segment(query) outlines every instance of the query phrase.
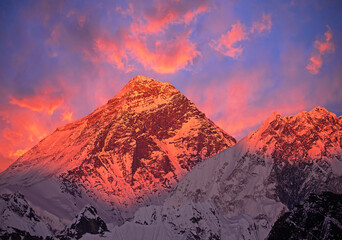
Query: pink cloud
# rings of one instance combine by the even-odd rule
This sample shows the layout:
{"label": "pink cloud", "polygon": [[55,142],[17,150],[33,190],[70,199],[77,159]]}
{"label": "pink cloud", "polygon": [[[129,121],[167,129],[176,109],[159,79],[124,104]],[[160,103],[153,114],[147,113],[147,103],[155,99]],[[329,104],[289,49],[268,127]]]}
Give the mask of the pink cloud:
{"label": "pink cloud", "polygon": [[166,41],[156,41],[154,45],[154,49],[150,50],[146,45],[145,41],[132,39],[126,43],[131,55],[135,57],[138,62],[142,63],[145,68],[151,69],[158,73],[172,73],[184,68],[188,65],[192,65],[195,58],[201,54],[196,48],[196,47],[188,38],[189,33],[181,35],[174,39]]}
{"label": "pink cloud", "polygon": [[237,47],[237,43],[239,43],[244,40],[248,40],[248,32],[246,32],[246,28],[245,25],[241,24],[242,23],[232,24],[231,30],[226,33],[227,34],[222,34],[219,40],[218,41],[214,41],[209,45],[212,47],[217,51],[227,56],[234,58],[236,58],[241,55],[243,49],[239,44]]}
{"label": "pink cloud", "polygon": [[325,39],[323,41],[317,40],[314,43],[314,50],[309,59],[309,63],[307,64],[306,69],[312,74],[318,74],[323,64],[323,62],[322,58],[325,54],[334,52],[335,48],[334,44],[332,41],[332,32],[329,26],[327,26],[327,30],[324,35],[325,35]]}
{"label": "pink cloud", "polygon": [[117,66],[118,69],[124,69],[124,64],[123,60],[127,58],[127,57],[124,50],[121,46],[114,41],[98,38],[95,42],[95,46],[96,50],[100,53],[101,59],[102,59]]}
{"label": "pink cloud", "polygon": [[8,109],[5,113],[5,111],[0,112],[0,117],[5,120],[8,124],[3,125],[0,131],[0,154],[7,158],[13,160],[11,161],[2,162],[0,167],[5,168],[13,161],[32,147],[39,141],[47,135],[56,125],[53,121],[50,115],[38,112],[32,111],[28,109],[24,108],[19,108],[15,109]]}
{"label": "pink cloud", "polygon": [[0,172],[4,171],[13,161],[13,159],[8,157],[4,156],[0,153]]}
{"label": "pink cloud", "polygon": [[10,103],[15,105],[29,109],[33,111],[42,112],[48,113],[50,115],[54,113],[54,112],[64,101],[63,97],[55,94],[52,89],[48,88],[46,88],[41,90],[39,94],[28,97],[24,97],[18,98],[11,96],[10,97]]}
{"label": "pink cloud", "polygon": [[129,11],[122,11],[125,13],[130,13],[133,19],[132,27],[132,31],[135,35],[144,34],[154,34],[165,31],[170,25],[182,24],[188,24],[196,20],[196,17],[202,13],[209,11],[209,2],[204,0],[195,1],[191,0],[185,3],[181,1],[155,1],[155,7],[142,11],[139,15],[139,11],[135,11],[134,7],[130,5]]}
{"label": "pink cloud", "polygon": [[71,122],[73,119],[73,113],[71,112],[63,112],[62,115],[62,120],[64,121]]}
{"label": "pink cloud", "polygon": [[258,21],[254,22],[250,31],[252,33],[256,32],[260,34],[261,33],[265,31],[270,31],[272,27],[272,22],[271,15],[269,14],[264,14],[262,17],[261,21]]}
{"label": "pink cloud", "polygon": [[270,31],[272,26],[272,22],[270,14],[264,15],[261,20],[253,23],[252,27],[248,31],[247,27],[239,22],[232,25],[230,30],[227,31],[227,33],[221,35],[221,37],[217,41],[213,40],[210,44],[212,48],[224,55],[233,58],[238,58],[242,53],[244,48],[241,45],[242,41],[252,39],[249,37],[253,34],[260,34],[265,31]]}
{"label": "pink cloud", "polygon": [[[133,59],[142,64],[145,69],[149,69],[162,74],[173,73],[192,65],[195,58],[201,55],[193,42],[190,39],[190,31],[184,29],[185,26],[195,21],[200,14],[209,10],[209,1],[201,0],[199,1],[190,1],[186,2],[176,1],[156,1],[153,7],[144,9],[140,9],[133,4],[129,4],[129,8],[125,10],[119,7],[115,10],[123,15],[132,17],[132,22],[128,30],[122,32],[120,36],[125,41],[120,41],[114,38],[108,39],[109,38],[98,37],[96,41],[95,48],[99,54],[101,59],[113,64],[119,69],[128,71],[132,69],[126,62]],[[182,30],[174,32],[171,40],[166,31],[170,25],[180,25]],[[99,56],[93,56],[89,53],[89,58],[95,61],[99,60]]]}

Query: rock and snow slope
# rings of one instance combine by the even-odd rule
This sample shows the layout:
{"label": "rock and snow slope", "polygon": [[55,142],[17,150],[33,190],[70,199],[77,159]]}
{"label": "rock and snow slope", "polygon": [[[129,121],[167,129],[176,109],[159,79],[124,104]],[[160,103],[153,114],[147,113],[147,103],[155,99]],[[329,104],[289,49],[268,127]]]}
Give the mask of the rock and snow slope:
{"label": "rock and snow slope", "polygon": [[17,192],[13,194],[6,194],[0,195],[0,238],[3,239],[12,237],[13,238],[21,236],[21,237],[26,236],[39,236],[46,237],[52,234],[44,222],[40,219],[21,193]]}
{"label": "rock and snow slope", "polygon": [[235,144],[236,140],[224,132],[211,121],[191,102],[169,83],[162,83],[148,77],[138,76],[131,80],[120,92],[105,105],[99,108],[89,115],[83,118],[58,129],[39,143],[20,158],[5,171],[0,174],[0,186],[2,191],[11,192],[20,190],[36,209],[40,213],[50,220],[54,226],[57,218],[62,224],[68,223],[88,203],[96,207],[104,219],[119,222],[132,215],[138,206],[161,203],[166,195],[187,172],[200,162]]}
{"label": "rock and snow slope", "polygon": [[[320,107],[288,117],[283,117],[276,113],[272,114],[259,129],[250,134],[238,143],[214,124],[177,90],[171,85],[138,75],[130,81],[118,95],[86,117],[58,129],[20,158],[0,175],[0,192],[11,193],[21,190],[37,213],[33,219],[26,219],[30,214],[8,214],[8,207],[2,207],[2,217],[21,216],[16,225],[28,220],[28,225],[21,225],[23,233],[49,235],[49,229],[38,223],[41,219],[54,229],[62,230],[65,225],[69,225],[69,237],[125,239],[265,239],[277,218],[314,193],[326,191],[342,194],[342,118]],[[74,230],[84,215],[88,216],[86,222],[97,229],[88,233],[77,234]],[[94,206],[107,224],[109,232],[105,231],[105,225],[96,213],[88,215],[90,206],[74,222],[70,221],[87,204]],[[7,206],[11,195],[4,195],[1,206]],[[9,224],[1,233],[8,234],[7,230],[17,228]],[[91,235],[97,232],[102,235]]]}
{"label": "rock and snow slope", "polygon": [[[199,164],[178,184],[175,190],[162,206],[152,206],[139,209],[132,223],[152,225],[164,223],[177,234],[190,233],[189,239],[264,239],[270,231],[272,226],[280,215],[305,199],[312,193],[320,193],[324,190],[342,194],[342,119],[322,108],[318,107],[309,112],[302,112],[294,116],[283,117],[276,113],[272,114],[259,129],[249,135],[234,146]],[[187,205],[194,212],[198,212],[198,216],[192,215],[186,209]]]}

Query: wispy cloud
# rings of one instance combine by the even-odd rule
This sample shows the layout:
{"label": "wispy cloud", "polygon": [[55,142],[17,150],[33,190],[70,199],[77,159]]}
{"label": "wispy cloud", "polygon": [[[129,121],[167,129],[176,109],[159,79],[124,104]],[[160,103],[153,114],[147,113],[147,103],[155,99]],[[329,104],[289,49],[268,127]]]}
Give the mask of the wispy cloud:
{"label": "wispy cloud", "polygon": [[227,56],[234,58],[236,58],[242,54],[243,48],[241,45],[237,45],[242,41],[248,39],[248,33],[246,29],[245,25],[242,24],[238,22],[239,23],[234,24],[231,26],[231,30],[226,33],[227,34],[222,34],[219,40],[217,41],[212,41],[210,44],[211,48],[212,47],[217,51]]}
{"label": "wispy cloud", "polygon": [[154,50],[150,50],[147,46],[146,42],[141,40],[133,39],[127,42],[127,47],[133,57],[142,64],[145,68],[153,70],[158,73],[172,73],[184,68],[189,65],[193,65],[193,59],[200,55],[200,52],[196,48],[195,44],[191,42],[188,38],[189,33],[185,33],[180,35],[173,39],[166,41],[158,41],[154,43]]}
{"label": "wispy cloud", "polygon": [[33,111],[42,112],[44,112],[50,114],[50,115],[54,113],[54,112],[63,102],[64,101],[63,96],[58,95],[53,92],[52,92],[50,88],[45,88],[35,95],[32,96],[24,97],[17,98],[13,96],[10,96],[10,103],[21,107],[27,108]]}
{"label": "wispy cloud", "polygon": [[242,41],[251,39],[251,35],[256,34],[260,34],[266,31],[270,31],[272,26],[272,22],[270,14],[264,15],[260,21],[255,21],[252,26],[248,31],[247,26],[238,22],[235,24],[231,25],[231,29],[226,32],[226,33],[221,35],[221,36],[218,40],[214,40],[209,44],[212,48],[224,55],[232,58],[236,58],[240,56],[244,49],[242,46]]}
{"label": "wispy cloud", "polygon": [[[158,1],[151,7],[142,8],[134,6],[134,4],[129,4],[127,9],[117,8],[116,11],[127,17],[131,17],[131,23],[128,29],[122,36],[125,40],[123,44],[118,44],[118,38],[106,39],[98,38],[96,41],[96,50],[101,54],[105,56],[106,61],[112,63],[119,69],[132,69],[124,62],[129,58],[134,59],[147,69],[153,70],[154,72],[163,74],[176,72],[193,64],[194,59],[201,55],[195,43],[190,40],[191,31],[185,28],[191,23],[195,22],[198,16],[203,13],[209,11],[209,2],[205,0],[195,1],[191,0],[186,2],[178,1]],[[178,26],[178,30],[173,31],[172,37],[170,39],[168,28]]]}
{"label": "wispy cloud", "polygon": [[272,27],[272,22],[271,15],[269,14],[265,14],[261,17],[263,18],[259,21],[254,22],[250,31],[252,33],[256,32],[260,34],[261,33],[266,31],[270,31]]}
{"label": "wispy cloud", "polygon": [[327,25],[327,30],[324,35],[324,39],[322,40],[315,40],[314,43],[314,49],[309,60],[309,63],[307,64],[306,69],[312,74],[318,74],[323,64],[323,60],[322,59],[325,54],[334,52],[335,48],[334,44],[332,41],[333,34],[330,27],[328,26]]}

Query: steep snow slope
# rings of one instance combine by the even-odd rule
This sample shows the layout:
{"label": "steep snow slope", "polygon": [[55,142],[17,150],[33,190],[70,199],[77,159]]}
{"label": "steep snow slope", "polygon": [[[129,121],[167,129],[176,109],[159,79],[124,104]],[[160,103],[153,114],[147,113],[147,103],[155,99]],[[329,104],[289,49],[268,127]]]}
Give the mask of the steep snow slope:
{"label": "steep snow slope", "polygon": [[92,204],[106,220],[115,220],[119,222],[124,218],[131,216],[137,207],[153,203],[161,203],[166,193],[191,169],[198,163],[235,144],[235,140],[218,127],[196,108],[191,102],[169,83],[162,83],[148,77],[138,76],[131,80],[120,92],[105,105],[97,109],[90,115],[58,129],[47,137],[21,157],[5,171],[0,174],[0,182],[1,190],[9,192],[20,190],[40,213],[50,220],[52,225],[58,219],[64,224],[71,220],[87,203]]}
{"label": "steep snow slope", "polygon": [[23,236],[27,235],[32,236],[40,236],[44,237],[52,235],[50,231],[40,218],[39,218],[21,193],[17,192],[13,194],[6,194],[0,195],[0,238],[3,239],[7,236]]}
{"label": "steep snow slope", "polygon": [[233,148],[225,151],[195,168],[177,187],[175,192],[168,202],[180,204],[190,199],[196,202],[208,199],[212,200],[226,216],[233,216],[239,214],[240,206],[242,211],[248,211],[248,207],[253,205],[256,200],[263,198],[281,202],[289,208],[308,197],[310,193],[328,190],[335,192],[342,192],[341,178],[342,172],[342,121],[333,114],[322,108],[318,107],[309,112],[301,112],[295,116],[283,117],[275,113],[256,131],[250,134]]}
{"label": "steep snow slope", "polygon": [[[133,222],[152,225],[163,223],[183,228],[182,233],[195,228],[194,238],[209,239],[216,233],[219,239],[265,239],[273,224],[281,214],[308,197],[312,193],[319,193],[323,191],[330,191],[342,194],[342,124],[341,117],[337,118],[335,114],[329,112],[323,108],[318,107],[309,112],[302,112],[294,116],[283,117],[276,113],[272,114],[259,129],[249,135],[234,146],[199,164],[178,184],[175,190],[162,206],[152,206],[140,209],[136,214]],[[190,204],[197,204],[201,218],[198,222],[194,223],[183,208]],[[215,209],[217,221],[205,215],[210,212],[211,207]],[[216,222],[219,227],[206,227]]]}

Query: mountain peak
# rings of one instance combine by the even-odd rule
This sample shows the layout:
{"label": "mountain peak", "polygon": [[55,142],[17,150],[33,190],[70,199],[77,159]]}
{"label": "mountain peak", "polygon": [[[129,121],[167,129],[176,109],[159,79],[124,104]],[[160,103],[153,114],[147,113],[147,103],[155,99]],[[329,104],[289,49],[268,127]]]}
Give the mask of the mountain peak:
{"label": "mountain peak", "polygon": [[267,119],[259,129],[249,135],[249,141],[254,143],[256,150],[263,153],[267,152],[277,158],[282,159],[299,159],[311,161],[313,159],[319,159],[323,156],[331,155],[334,156],[339,152],[341,152],[340,140],[341,138],[342,126],[339,120],[334,113],[332,113],[321,107],[317,107],[308,112],[303,111],[295,115],[282,117],[280,114],[274,113]]}
{"label": "mountain peak", "polygon": [[169,83],[165,82],[165,83],[155,80],[155,79],[140,75],[137,75],[137,76],[131,79],[124,87],[113,99],[119,98],[124,96],[126,97],[133,98],[140,97],[153,96],[163,94],[170,94],[179,93],[179,92],[174,86]]}
{"label": "mountain peak", "polygon": [[[61,198],[70,193],[77,198],[83,191],[93,198],[105,202],[105,206],[119,210],[124,209],[126,215],[130,217],[137,207],[146,204],[151,204],[166,196],[167,192],[174,187],[179,180],[198,163],[235,144],[236,140],[230,136],[212,122],[187,98],[169,83],[163,83],[144,76],[135,76],[116,96],[87,116],[60,128],[42,141],[18,160],[6,171],[0,177],[0,183],[11,184],[21,184],[28,188],[42,181],[47,181],[51,178],[57,178],[67,190],[60,195]],[[113,216],[116,218],[120,220],[122,216]],[[103,212],[104,207],[98,209]]]}
{"label": "mountain peak", "polygon": [[138,75],[136,76],[129,81],[129,84],[139,84],[154,83],[162,83],[156,80],[155,79],[140,75]]}
{"label": "mountain peak", "polygon": [[317,107],[313,109],[308,113],[313,117],[318,117],[320,118],[326,116],[328,114],[333,114],[331,113],[326,109],[322,107],[318,106]]}
{"label": "mountain peak", "polygon": [[338,121],[336,116],[335,114],[330,112],[324,108],[319,106],[318,106],[308,112],[306,111],[299,112],[299,113],[295,115],[285,116],[284,117],[277,112],[273,112],[265,121],[257,131],[261,133],[262,132],[272,129],[272,131],[276,130],[283,129],[284,126],[289,124],[293,126],[296,125],[303,124],[309,127],[309,126],[317,124],[316,121],[323,120],[325,119],[327,122],[331,122],[336,123],[334,122]]}
{"label": "mountain peak", "polygon": [[64,234],[64,238],[68,239],[69,238],[74,238],[78,239],[81,238],[84,234],[88,233],[93,234],[98,234],[103,233],[108,230],[106,223],[98,216],[96,208],[90,205],[86,205],[76,217],[71,224],[67,227],[66,228],[63,233]]}
{"label": "mountain peak", "polygon": [[173,86],[169,83],[165,83],[155,80],[155,79],[140,75],[137,75],[137,76],[131,79],[125,87],[134,88],[142,88],[145,90],[155,88],[162,88],[166,86]]}

